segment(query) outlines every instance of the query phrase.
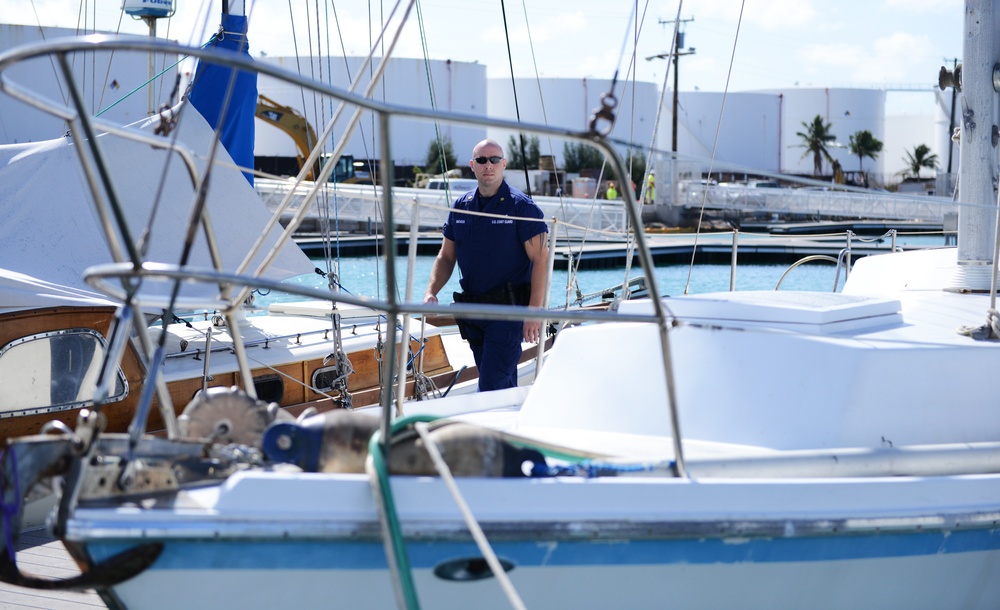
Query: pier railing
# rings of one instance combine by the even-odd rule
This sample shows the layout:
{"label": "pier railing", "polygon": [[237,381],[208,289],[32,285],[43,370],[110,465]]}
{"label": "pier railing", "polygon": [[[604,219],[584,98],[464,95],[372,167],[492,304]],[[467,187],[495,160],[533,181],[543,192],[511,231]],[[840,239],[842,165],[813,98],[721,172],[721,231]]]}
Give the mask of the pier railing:
{"label": "pier railing", "polygon": [[[557,220],[561,225],[560,239],[584,239],[595,240],[624,239],[627,226],[627,214],[622,200],[590,199],[566,197],[532,196],[533,201],[542,209],[545,218]],[[336,220],[344,231],[381,223],[382,214],[382,186],[326,183],[302,222],[303,227],[317,231],[325,219]],[[413,225],[413,209],[418,203],[421,211],[418,225],[421,230],[438,230],[444,224],[452,204],[462,193],[442,190],[394,187],[394,216],[398,225]],[[298,213],[313,187],[312,183],[258,178],[255,182],[255,189],[272,213],[276,212],[286,198],[291,198],[283,211],[281,221],[286,224]]]}
{"label": "pier railing", "polygon": [[763,188],[739,184],[718,184],[699,181],[681,181],[678,185],[678,198],[676,205],[684,207],[736,211],[747,213],[796,214],[823,217],[917,220],[932,222],[943,222],[946,213],[958,211],[958,204],[949,198],[933,196],[896,194],[887,192],[861,192],[857,190],[817,190],[806,188]]}

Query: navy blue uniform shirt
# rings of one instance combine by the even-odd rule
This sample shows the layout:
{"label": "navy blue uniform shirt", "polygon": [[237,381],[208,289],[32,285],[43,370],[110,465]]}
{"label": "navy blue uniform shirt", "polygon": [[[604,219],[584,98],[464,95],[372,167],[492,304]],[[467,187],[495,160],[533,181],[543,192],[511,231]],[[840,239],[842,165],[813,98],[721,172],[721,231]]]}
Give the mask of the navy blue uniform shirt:
{"label": "navy blue uniform shirt", "polygon": [[508,216],[512,218],[502,219],[450,212],[442,231],[444,236],[455,243],[457,261],[461,275],[460,283],[464,291],[471,294],[485,294],[503,286],[509,281],[512,285],[531,284],[531,263],[525,251],[524,243],[536,235],[547,232],[547,225],[543,222],[516,220],[518,218],[543,219],[543,212],[527,195],[503,182],[494,197],[481,198],[477,189],[462,195],[454,204],[453,210],[469,210]]}

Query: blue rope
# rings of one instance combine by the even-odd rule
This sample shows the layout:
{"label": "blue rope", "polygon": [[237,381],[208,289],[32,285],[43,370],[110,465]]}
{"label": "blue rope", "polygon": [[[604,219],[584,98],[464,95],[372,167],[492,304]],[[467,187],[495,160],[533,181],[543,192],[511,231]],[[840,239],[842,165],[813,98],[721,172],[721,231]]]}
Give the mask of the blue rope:
{"label": "blue rope", "polygon": [[531,477],[538,477],[575,476],[589,478],[641,472],[650,472],[661,470],[665,467],[675,469],[675,461],[638,464],[618,464],[585,460],[575,464],[550,466],[544,463],[535,463],[531,470]]}
{"label": "blue rope", "polygon": [[4,450],[0,450],[0,467],[4,462],[4,458],[9,455],[12,465],[14,499],[13,503],[8,504],[5,500],[5,492],[3,484],[4,480],[0,475],[0,505],[2,505],[2,518],[6,544],[8,555],[11,561],[14,562],[16,553],[14,546],[14,521],[18,513],[21,499],[17,469],[17,462],[16,453],[13,449],[7,454]]}

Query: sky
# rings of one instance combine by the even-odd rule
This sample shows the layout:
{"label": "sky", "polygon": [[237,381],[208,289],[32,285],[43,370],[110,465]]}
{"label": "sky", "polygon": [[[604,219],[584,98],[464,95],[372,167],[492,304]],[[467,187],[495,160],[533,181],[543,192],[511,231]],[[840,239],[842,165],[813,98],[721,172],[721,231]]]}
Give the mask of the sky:
{"label": "sky", "polygon": [[[680,91],[741,91],[797,87],[875,87],[928,90],[936,84],[939,68],[962,54],[963,2],[952,0],[689,0],[680,7],[684,43],[678,75]],[[424,57],[423,40],[430,58],[483,63],[490,78],[521,77],[613,78],[632,78],[633,56],[637,80],[663,84],[667,74],[667,60],[646,58],[669,52],[679,5],[676,0],[454,0],[421,0],[403,27],[395,57]],[[342,46],[349,55],[364,55],[395,5],[394,0],[246,0],[250,19],[250,43],[252,55],[288,56],[316,54],[318,41],[338,55]],[[147,24],[121,14],[121,0],[4,0],[1,20],[5,23],[105,30],[148,35]],[[176,16],[158,23],[157,34],[185,43],[201,44],[217,29],[221,0],[175,0]],[[927,94],[891,94],[901,114],[920,111],[908,99],[932,99]]]}

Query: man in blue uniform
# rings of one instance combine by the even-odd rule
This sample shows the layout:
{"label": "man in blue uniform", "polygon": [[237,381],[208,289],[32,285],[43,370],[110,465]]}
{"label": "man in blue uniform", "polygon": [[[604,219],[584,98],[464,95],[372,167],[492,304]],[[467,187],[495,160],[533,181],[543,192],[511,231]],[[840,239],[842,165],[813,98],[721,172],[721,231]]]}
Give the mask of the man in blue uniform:
{"label": "man in blue uniform", "polygon": [[[542,306],[548,253],[546,239],[547,228],[540,208],[524,193],[508,185],[502,176],[506,165],[502,149],[497,142],[487,139],[474,146],[470,165],[478,181],[478,188],[458,198],[444,225],[442,246],[433,264],[424,303],[438,303],[437,294],[450,278],[457,262],[460,273],[463,292],[455,294],[455,301],[461,302]],[[517,386],[516,367],[521,355],[521,341],[538,342],[540,338],[540,321],[463,320],[459,322],[463,336],[470,344],[479,372],[479,391],[488,391]],[[480,212],[494,216],[466,215],[460,211]]]}

